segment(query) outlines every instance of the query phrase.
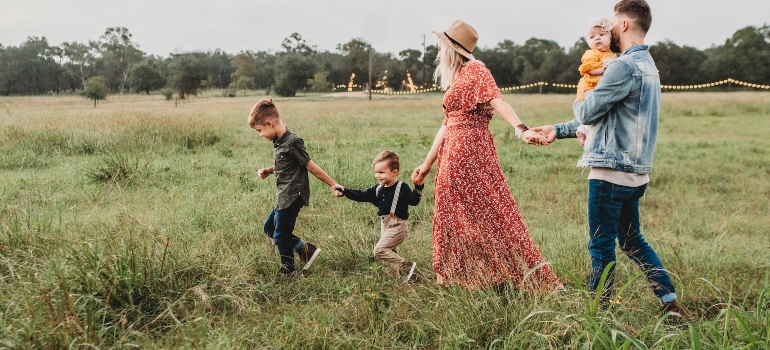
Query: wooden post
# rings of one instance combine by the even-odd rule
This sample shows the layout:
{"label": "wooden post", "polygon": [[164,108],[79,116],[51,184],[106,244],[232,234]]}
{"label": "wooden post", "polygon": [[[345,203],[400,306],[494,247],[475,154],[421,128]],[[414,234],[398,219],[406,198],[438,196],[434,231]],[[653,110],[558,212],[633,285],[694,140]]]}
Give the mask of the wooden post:
{"label": "wooden post", "polygon": [[368,99],[371,100],[372,98],[372,46],[370,42],[369,51],[369,69],[368,76],[369,74],[368,91]]}
{"label": "wooden post", "polygon": [[422,82],[421,87],[425,89],[426,83],[426,74],[425,70],[426,66],[425,64],[426,54],[426,49],[425,34],[423,34],[423,48],[422,67]]}

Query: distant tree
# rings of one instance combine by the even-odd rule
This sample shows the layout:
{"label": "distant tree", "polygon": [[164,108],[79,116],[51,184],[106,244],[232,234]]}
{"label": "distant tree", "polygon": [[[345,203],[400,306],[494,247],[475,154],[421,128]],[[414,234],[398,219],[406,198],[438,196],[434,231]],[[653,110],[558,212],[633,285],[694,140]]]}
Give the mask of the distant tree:
{"label": "distant tree", "polygon": [[231,59],[230,63],[234,71],[231,75],[232,84],[235,84],[235,89],[254,89],[254,78],[257,71],[257,66],[254,57],[249,53],[240,53]]}
{"label": "distant tree", "polygon": [[308,45],[301,35],[295,32],[288,37],[284,39],[281,45],[285,53],[298,54],[304,56],[311,56],[317,52],[317,48],[312,45]]}
{"label": "distant tree", "polygon": [[13,94],[41,94],[59,91],[59,83],[64,73],[56,59],[58,55],[58,48],[49,45],[46,38],[28,37],[26,41],[18,47],[8,47],[4,49],[0,62],[0,94],[6,95]]}
{"label": "distant tree", "polygon": [[289,97],[296,95],[296,91],[306,86],[308,81],[313,75],[316,70],[316,66],[311,58],[295,53],[281,55],[277,60],[276,65],[276,75],[274,91],[280,96]]}
{"label": "distant tree", "polygon": [[208,72],[208,87],[221,89],[227,87],[232,81],[231,76],[234,70],[230,63],[232,56],[219,50],[215,50],[204,55],[197,55],[202,61]]}
{"label": "distant tree", "polygon": [[197,54],[180,54],[174,56],[170,63],[169,68],[171,73],[170,82],[171,86],[177,89],[180,99],[185,99],[187,94],[197,95],[198,90],[201,88],[201,82],[208,78],[208,73],[202,61]]}
{"label": "distant tree", "polygon": [[[351,73],[355,74],[355,78],[354,83],[362,85],[366,81],[368,81],[369,51],[369,44],[362,39],[358,38],[359,39],[351,39],[348,43],[338,45],[337,49],[346,59],[345,63],[348,68],[347,77],[351,76]],[[347,83],[346,79],[343,83]]]}
{"label": "distant tree", "polygon": [[294,33],[285,39],[282,44],[284,51],[279,53],[275,65],[275,83],[274,90],[278,95],[287,97],[296,95],[296,91],[307,86],[308,79],[312,78],[317,69],[313,57],[316,53],[315,47],[308,45],[298,33]]}
{"label": "distant tree", "polygon": [[85,83],[85,88],[83,92],[83,96],[89,99],[94,99],[94,107],[98,106],[97,105],[97,101],[106,99],[109,92],[109,89],[105,78],[101,76],[96,76],[88,79]]}
{"label": "distant tree", "polygon": [[[561,77],[562,73],[568,72],[572,69],[576,69],[575,62],[572,62],[564,51],[560,49],[561,50],[552,50],[547,53],[542,64],[537,72],[539,73],[537,79],[532,79],[543,82],[558,83],[563,83],[564,81]],[[552,87],[548,86],[543,87],[543,91],[554,91]],[[580,60],[578,60],[576,64],[580,65]]]}
{"label": "distant tree", "polygon": [[[588,44],[584,38],[581,38],[576,41],[571,48],[567,51],[565,59],[565,67],[559,72],[555,81],[556,83],[569,84],[578,84],[581,77],[579,70],[579,66],[583,63],[581,62],[583,54],[589,49]],[[567,92],[567,90],[563,90],[562,91]]]}
{"label": "distant tree", "polygon": [[433,75],[435,71],[436,67],[435,60],[438,54],[438,49],[436,45],[430,45],[426,47],[424,56],[422,61],[424,66],[423,70],[425,71],[425,83],[429,85],[433,85]]}
{"label": "distant tree", "polygon": [[160,61],[151,57],[143,60],[139,63],[135,64],[132,68],[130,81],[130,85],[133,90],[138,92],[143,91],[149,95],[150,91],[163,88],[166,84],[167,80],[163,73]]}
{"label": "distant tree", "polygon": [[[483,48],[478,48],[474,50],[474,57],[485,63],[495,79],[498,86],[503,87],[519,85],[523,68],[524,61],[518,52],[520,46],[509,40],[504,40],[494,47],[489,49]],[[435,64],[429,74],[432,74],[435,69]]]}
{"label": "distant tree", "polygon": [[[727,39],[716,62],[715,70],[722,73],[723,77],[731,77],[740,80],[761,83],[770,83],[770,66],[765,63],[770,62],[770,27],[767,25],[759,28],[752,26],[745,27],[735,32],[731,38]],[[757,64],[762,61],[765,64]]]}
{"label": "distant tree", "polygon": [[66,62],[63,67],[71,74],[80,80],[80,88],[84,88],[86,80],[95,74],[96,59],[99,55],[99,43],[90,40],[88,44],[73,42],[69,43],[64,41],[61,46]]}
{"label": "distant tree", "polygon": [[55,72],[52,78],[54,86],[54,91],[58,94],[61,90],[71,88],[72,78],[63,67],[64,57],[64,53],[62,48],[57,46],[51,46],[48,51],[49,65],[49,70]]}
{"label": "distant tree", "polygon": [[331,90],[331,84],[327,81],[325,72],[316,72],[312,79],[308,79],[307,83],[310,87],[310,91],[315,92],[327,92]]}
{"label": "distant tree", "polygon": [[[407,84],[407,68],[403,62],[395,58],[390,53],[378,54],[373,54],[373,72],[376,76],[373,76],[373,85],[384,76],[387,76],[387,87],[394,90],[401,90],[404,84]],[[368,83],[368,74],[367,72],[366,82]]]}
{"label": "distant tree", "polygon": [[275,81],[275,69],[276,55],[270,53],[265,51],[258,51],[254,56],[256,68],[254,76],[255,88],[260,89],[266,89],[274,85]]}
{"label": "distant tree", "polygon": [[318,70],[324,72],[326,75],[326,80],[334,86],[342,85],[347,83],[351,74],[350,69],[347,65],[345,57],[342,54],[325,51],[326,52],[320,52],[313,57],[318,66]]}
{"label": "distant tree", "polygon": [[99,42],[102,58],[104,65],[104,70],[108,83],[116,90],[122,93],[127,89],[129,81],[129,77],[133,64],[141,60],[144,54],[139,48],[138,44],[132,42],[132,35],[126,27],[112,27],[107,29],[101,37]]}
{"label": "distant tree", "polygon": [[557,67],[565,68],[560,64],[561,58],[565,53],[561,47],[555,41],[533,38],[526,40],[524,45],[517,49],[517,54],[523,58],[524,62],[524,68],[521,78],[521,83],[528,84],[543,81],[548,81],[552,74],[551,70]]}
{"label": "distant tree", "polygon": [[703,83],[708,82],[707,78],[703,76],[701,69],[702,64],[706,61],[707,57],[704,53],[692,47],[684,46],[678,46],[669,40],[665,40],[652,45],[649,49],[651,55],[654,59],[659,72],[660,79],[663,84],[674,85],[686,85]]}
{"label": "distant tree", "polygon": [[403,69],[408,70],[411,74],[414,83],[417,84],[428,80],[422,77],[422,60],[421,62],[422,52],[414,49],[408,49],[399,52],[399,57],[403,64]]}

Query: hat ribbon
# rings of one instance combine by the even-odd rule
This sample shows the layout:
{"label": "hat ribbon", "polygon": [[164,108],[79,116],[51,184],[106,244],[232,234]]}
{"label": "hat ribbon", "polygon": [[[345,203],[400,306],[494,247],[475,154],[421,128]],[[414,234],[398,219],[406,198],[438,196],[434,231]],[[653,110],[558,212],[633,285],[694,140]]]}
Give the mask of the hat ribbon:
{"label": "hat ribbon", "polygon": [[473,53],[470,51],[461,44],[455,40],[445,32],[443,32],[452,43],[458,46],[468,53],[471,54]]}

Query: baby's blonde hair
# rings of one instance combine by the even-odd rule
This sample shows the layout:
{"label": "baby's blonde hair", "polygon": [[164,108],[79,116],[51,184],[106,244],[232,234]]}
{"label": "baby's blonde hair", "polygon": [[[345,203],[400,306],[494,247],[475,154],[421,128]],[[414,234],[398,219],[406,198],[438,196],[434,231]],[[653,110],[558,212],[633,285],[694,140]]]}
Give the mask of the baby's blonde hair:
{"label": "baby's blonde hair", "polygon": [[[595,27],[599,27],[602,31],[609,33],[612,27],[612,23],[610,19],[609,18],[601,17],[593,17],[595,18],[591,18],[588,22],[589,25],[587,31],[588,32]],[[587,39],[587,34],[586,37]]]}

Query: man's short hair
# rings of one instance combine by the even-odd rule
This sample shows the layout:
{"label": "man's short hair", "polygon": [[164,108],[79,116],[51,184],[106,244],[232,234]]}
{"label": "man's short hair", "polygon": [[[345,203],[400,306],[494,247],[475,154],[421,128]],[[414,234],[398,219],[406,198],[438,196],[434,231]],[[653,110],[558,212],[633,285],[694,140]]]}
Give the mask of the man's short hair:
{"label": "man's short hair", "polygon": [[637,29],[643,31],[645,35],[650,28],[652,19],[650,7],[645,0],[622,0],[615,5],[614,9],[615,15],[622,15],[626,16],[634,22],[637,27]]}
{"label": "man's short hair", "polygon": [[380,153],[373,161],[372,166],[376,164],[381,162],[386,161],[388,166],[392,170],[399,170],[400,168],[399,156],[394,152],[387,150]]}
{"label": "man's short hair", "polygon": [[266,120],[273,120],[280,119],[280,116],[277,107],[273,104],[272,99],[262,99],[253,106],[250,112],[248,120],[249,126],[253,128],[257,125],[265,125]]}

